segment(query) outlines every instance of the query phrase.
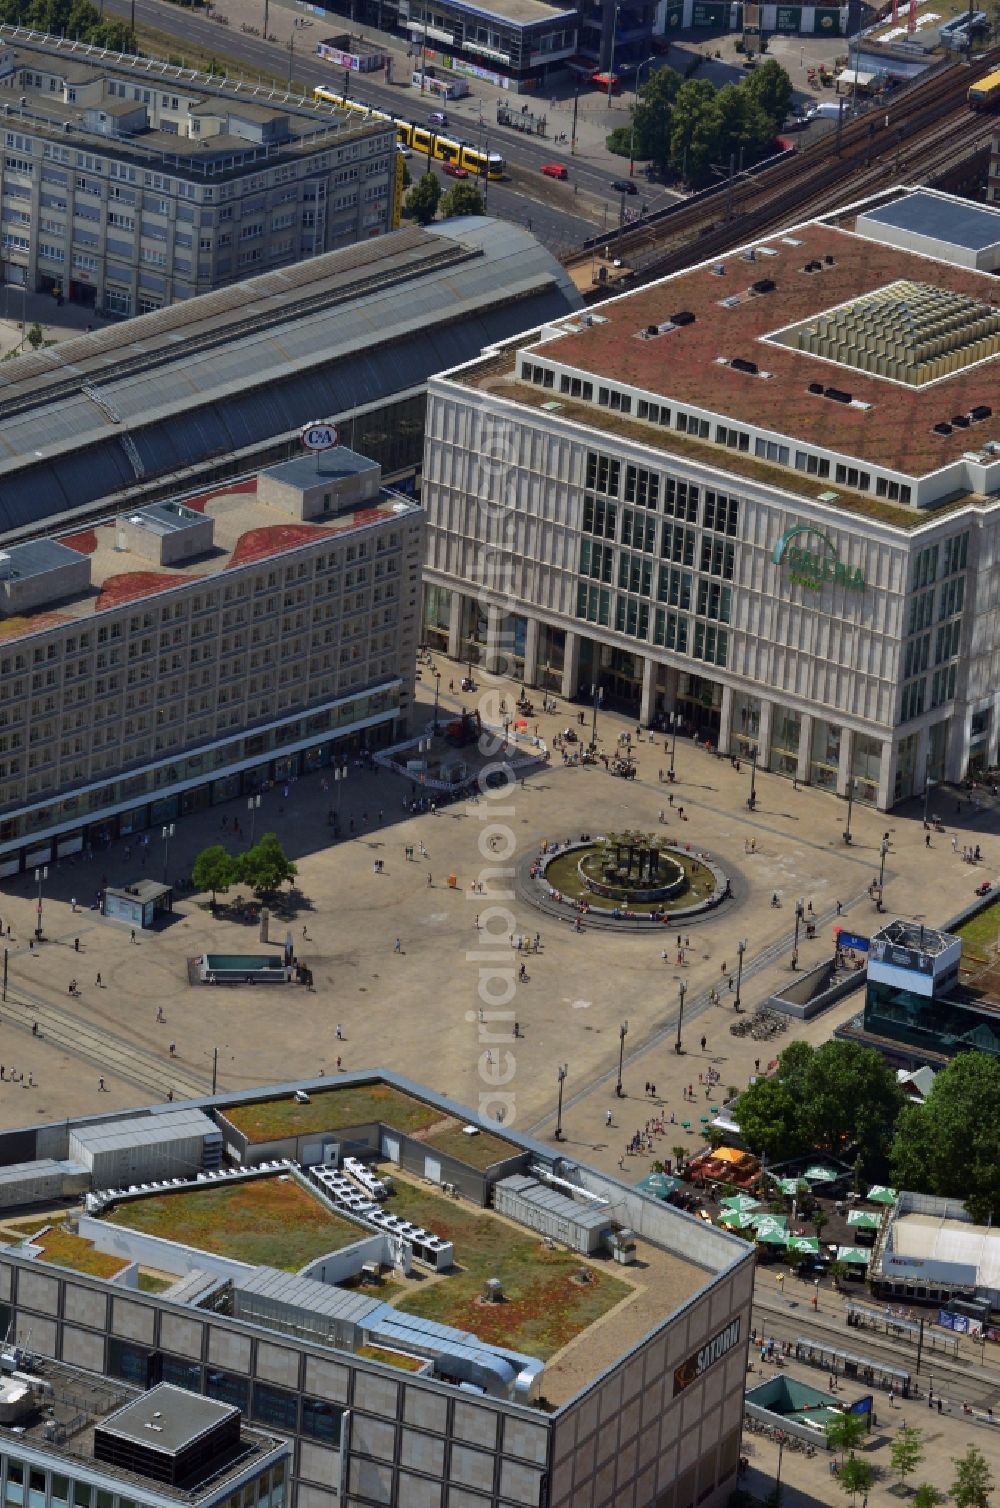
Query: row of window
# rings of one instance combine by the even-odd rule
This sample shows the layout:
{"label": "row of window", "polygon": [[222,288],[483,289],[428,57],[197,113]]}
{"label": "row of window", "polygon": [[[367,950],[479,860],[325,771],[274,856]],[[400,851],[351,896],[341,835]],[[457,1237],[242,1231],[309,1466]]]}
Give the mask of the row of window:
{"label": "row of window", "polygon": [[[654,617],[654,644],[721,666],[727,665],[729,631],[715,622],[694,621],[692,638],[689,633],[689,620],[679,614],[656,607]],[[648,643],[651,609],[649,602],[621,594],[615,594],[614,629]],[[578,586],[577,612],[579,617],[603,627],[611,627],[611,593],[605,588],[582,582]],[[706,591],[699,594],[699,611],[728,624],[729,604],[722,602],[719,594],[713,597],[706,583]]]}

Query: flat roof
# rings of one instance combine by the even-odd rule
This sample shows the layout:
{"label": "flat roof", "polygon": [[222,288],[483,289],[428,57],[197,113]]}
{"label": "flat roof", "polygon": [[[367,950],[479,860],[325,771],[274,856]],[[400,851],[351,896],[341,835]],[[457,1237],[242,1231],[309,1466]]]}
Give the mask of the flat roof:
{"label": "flat roof", "polygon": [[1000,242],[1000,210],[954,197],[922,191],[904,195],[859,217],[859,229],[868,221],[892,226],[970,250],[984,250]]}
{"label": "flat roof", "polygon": [[227,1420],[241,1415],[238,1408],[167,1383],[160,1383],[143,1396],[128,1403],[124,1407],[100,1423],[101,1432],[129,1440],[165,1454],[175,1455]]}
{"label": "flat roof", "polygon": [[892,1254],[897,1257],[968,1265],[976,1269],[978,1286],[1000,1289],[1000,1229],[951,1219],[932,1213],[911,1212],[899,1214],[892,1223]]}
{"label": "flat roof", "polygon": [[881,940],[932,956],[937,956],[961,941],[959,937],[903,919],[897,919],[875,933],[872,940]]}
{"label": "flat roof", "polygon": [[569,7],[549,5],[542,0],[450,0],[456,9],[476,15],[482,14],[525,25],[538,24],[548,21],[555,22],[570,16],[576,19],[576,12]]}
{"label": "flat roof", "polygon": [[[917,476],[940,469],[990,441],[1000,441],[1000,355],[916,387],[772,341],[780,331],[897,281],[916,280],[1000,306],[997,280],[988,274],[956,267],[862,237],[846,226],[814,222],[756,244],[753,263],[738,251],[594,307],[593,319],[570,317],[571,332],[526,343],[522,350],[594,378],[628,385],[679,407],[687,403],[731,419],[880,468]],[[996,406],[990,418],[943,436],[933,426],[981,405]],[[714,445],[720,468],[740,472],[751,459]],[[853,402],[835,401],[810,391],[810,383],[848,392]],[[671,449],[677,436],[650,422],[650,440]],[[643,332],[671,322],[678,311],[693,317],[662,334],[644,339]],[[788,473],[798,491],[808,482],[803,472]],[[476,367],[457,374],[456,381],[476,381]],[[772,291],[752,293],[753,283],[772,281]],[[515,383],[503,395],[520,402],[522,392]],[[732,367],[735,359],[754,364],[751,372]],[[545,399],[560,403],[558,389],[545,392]]]}
{"label": "flat roof", "polygon": [[80,562],[82,552],[52,539],[38,539],[7,547],[0,551],[0,581],[21,580],[43,575],[55,569]]}
{"label": "flat roof", "polygon": [[[62,553],[51,564],[64,563],[64,557],[91,556],[91,585],[75,594],[7,618],[0,617],[0,643],[151,597],[195,579],[209,587],[230,569],[270,558],[325,538],[333,539],[420,510],[413,500],[387,491],[356,505],[348,506],[322,523],[301,522],[286,511],[261,502],[257,496],[257,478],[186,500],[189,507],[215,520],[213,551],[173,565],[153,566],[148,558],[120,547],[120,533],[115,518],[63,538],[67,549],[57,541],[30,541],[16,550],[55,546]],[[147,901],[164,893],[164,887],[149,879],[137,882],[130,892]]]}

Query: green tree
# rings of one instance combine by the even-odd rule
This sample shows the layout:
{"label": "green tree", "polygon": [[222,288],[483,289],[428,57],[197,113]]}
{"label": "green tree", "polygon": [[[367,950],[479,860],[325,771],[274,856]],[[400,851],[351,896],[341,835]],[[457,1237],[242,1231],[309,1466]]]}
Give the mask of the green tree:
{"label": "green tree", "polygon": [[420,225],[427,225],[434,220],[441,197],[441,186],[439,180],[433,173],[428,171],[420,177],[406,196],[406,208],[411,217]]}
{"label": "green tree", "polygon": [[721,166],[728,169],[731,158],[737,170],[761,154],[763,148],[770,145],[774,135],[773,125],[768,115],[744,84],[728,84],[717,90],[715,104],[718,126],[717,149]]}
{"label": "green tree", "polygon": [[619,128],[622,155],[627,155],[632,149],[637,160],[650,161],[661,173],[670,163],[671,111],[681,85],[680,76],[669,66],[650,74],[639,92],[639,99],[633,110],[632,126]]}
{"label": "green tree", "polygon": [[867,1462],[860,1460],[852,1453],[842,1466],[838,1478],[841,1489],[851,1496],[852,1505],[858,1493],[867,1494],[875,1482],[874,1468]]}
{"label": "green tree", "polygon": [[198,890],[211,892],[211,908],[215,910],[217,894],[226,892],[239,878],[240,863],[220,843],[204,849],[196,858],[192,868],[192,881]]}
{"label": "green tree", "polygon": [[840,1452],[842,1463],[846,1454],[854,1451],[863,1439],[866,1432],[866,1421],[861,1415],[843,1411],[827,1423],[825,1432],[828,1448]]}
{"label": "green tree", "polygon": [[297,866],[288,859],[275,833],[265,833],[256,845],[241,856],[239,862],[239,878],[250,885],[258,895],[272,894],[284,882],[290,883],[297,875]]}
{"label": "green tree", "polygon": [[891,1443],[890,1454],[893,1470],[898,1474],[901,1488],[905,1489],[905,1479],[920,1465],[924,1458],[922,1430],[905,1424]]}
{"label": "green tree", "polygon": [[44,341],[44,333],[39,322],[35,320],[28,329],[26,337],[28,343],[34,351],[37,351]]}
{"label": "green tree", "polygon": [[484,208],[482,194],[473,182],[457,182],[440,199],[440,214],[444,219],[463,215],[482,215]]}
{"label": "green tree", "polygon": [[670,164],[689,182],[698,182],[706,176],[709,163],[717,157],[719,125],[715,100],[716,92],[709,80],[689,79],[678,88],[671,115]]}
{"label": "green tree", "polygon": [[760,1078],[745,1091],[738,1101],[736,1112],[742,1138],[751,1151],[760,1156],[765,1155],[772,1161],[782,1161],[798,1154],[802,1149],[799,1106],[787,1087],[777,1078]]}
{"label": "green tree", "polygon": [[1000,1062],[985,1052],[961,1052],[937,1077],[924,1105],[906,1105],[898,1120],[891,1161],[893,1179],[899,1187],[962,1200],[973,1219],[981,1224],[1000,1219],[1000,1160],[997,1156],[996,1126],[1000,1121]]}
{"label": "green tree", "polygon": [[828,1222],[829,1216],[822,1208],[818,1208],[812,1216],[811,1222],[816,1233],[817,1239],[821,1238],[823,1229]]}
{"label": "green tree", "polygon": [[789,75],[775,59],[768,59],[758,65],[742,86],[765,114],[771,123],[772,133],[781,129],[791,105],[793,96],[793,86]]}
{"label": "green tree", "polygon": [[828,1151],[842,1157],[857,1145],[869,1172],[878,1172],[886,1166],[893,1130],[904,1101],[893,1070],[877,1051],[853,1043],[829,1040],[814,1052],[804,1075],[802,1107],[802,1131],[813,1149]]}
{"label": "green tree", "polygon": [[913,1495],[912,1508],[938,1508],[946,1502],[946,1495],[933,1485],[924,1483],[917,1487]]}
{"label": "green tree", "polygon": [[975,1446],[970,1446],[965,1453],[956,1463],[956,1475],[951,1488],[951,1497],[956,1508],[989,1508],[991,1494],[994,1484],[988,1463],[982,1452]]}

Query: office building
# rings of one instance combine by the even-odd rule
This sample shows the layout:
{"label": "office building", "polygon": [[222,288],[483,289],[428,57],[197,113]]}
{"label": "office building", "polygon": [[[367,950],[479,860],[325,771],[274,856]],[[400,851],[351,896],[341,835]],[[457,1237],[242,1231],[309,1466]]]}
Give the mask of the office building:
{"label": "office building", "polygon": [[239,1409],[165,1383],[143,1393],[117,1379],[112,1381],[33,1353],[26,1347],[8,1345],[0,1357],[0,1468],[5,1504],[34,1504],[38,1508],[230,1508],[283,1508],[288,1496],[289,1447],[282,1439],[244,1424]]}
{"label": "office building", "polygon": [[478,661],[586,701],[601,697],[651,726],[680,728],[771,770],[883,808],[997,761],[1000,720],[994,667],[1000,636],[994,581],[1000,526],[1000,317],[988,238],[1000,245],[1000,213],[921,189],[810,222],[529,333],[430,383],[422,500],[429,520],[423,633],[457,660]]}
{"label": "office building", "polygon": [[[20,1344],[27,1335],[42,1366],[74,1366],[145,1389],[168,1383],[238,1410],[255,1427],[289,1440],[289,1508],[614,1508],[626,1500],[637,1508],[723,1508],[736,1483],[754,1271],[754,1252],[743,1242],[578,1162],[396,1076],[380,1072],[278,1085],[191,1104],[216,1122],[226,1145],[223,1166],[191,1177],[89,1190],[68,1231],[43,1228],[23,1244],[0,1247],[0,1320]],[[90,1118],[0,1133],[0,1156],[67,1158]],[[174,1108],[160,1105],[135,1114],[143,1124]],[[134,1437],[119,1431],[113,1453],[134,1449]],[[160,1292],[139,1280],[156,1271]]]}
{"label": "office building", "polygon": [[525,326],[581,308],[581,299],[561,266],[526,230],[483,217],[458,217],[427,230],[410,225],[380,239],[282,268],[126,323],[118,323],[0,366],[0,539],[20,539],[107,513],[225,482],[300,453],[300,428],[318,416],[336,421],[350,447],[379,462],[388,483],[411,491],[422,460],[426,380],[430,374],[477,355],[484,345],[514,336]]}
{"label": "office building", "polygon": [[411,500],[381,488],[379,466],[340,446],[317,457],[306,454],[221,491],[156,503],[58,539],[33,539],[0,554],[0,876],[103,844],[111,839],[342,759],[363,744],[374,747],[405,734],[413,701],[423,513]]}
{"label": "office building", "polygon": [[240,89],[159,61],[118,55],[4,26],[0,31],[0,84],[5,148],[0,179],[5,280],[122,316],[145,313],[258,273],[384,234],[398,224],[403,173],[390,124],[313,106],[271,90]]}

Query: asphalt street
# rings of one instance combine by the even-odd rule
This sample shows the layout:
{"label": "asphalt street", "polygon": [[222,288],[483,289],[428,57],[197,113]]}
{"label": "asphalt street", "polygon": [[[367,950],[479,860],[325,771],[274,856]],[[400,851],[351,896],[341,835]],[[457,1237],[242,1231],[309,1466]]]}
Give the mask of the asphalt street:
{"label": "asphalt street", "polygon": [[[469,141],[484,139],[490,149],[502,152],[509,168],[505,181],[488,185],[488,212],[528,227],[552,252],[569,252],[602,225],[612,229],[618,226],[620,197],[611,187],[613,179],[627,176],[627,165],[606,166],[571,155],[568,146],[497,125],[493,101],[472,97],[448,104],[449,130]],[[281,76],[289,66],[289,47],[244,33],[236,24],[225,27],[200,14],[162,0],[134,0],[135,21],[222,55],[251,78],[256,72]],[[351,97],[409,119],[427,121],[435,102],[406,87],[356,77],[351,77]],[[341,90],[344,82],[344,72],[313,53],[319,30],[309,29],[296,36],[291,59],[293,77],[308,87],[325,84]],[[678,196],[637,178],[640,193],[626,198],[627,214],[661,208]],[[559,183],[540,174],[542,165],[555,160],[567,164],[568,181]],[[105,0],[105,11],[125,17],[131,13],[132,0]],[[409,163],[414,174],[422,160],[416,153]],[[402,74],[399,58],[393,58],[397,76]]]}

